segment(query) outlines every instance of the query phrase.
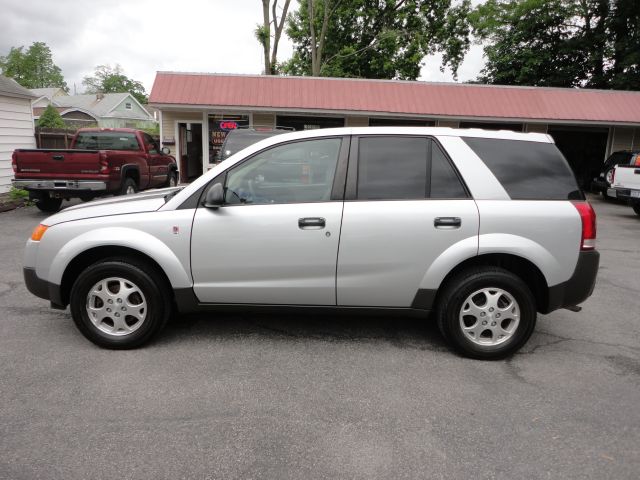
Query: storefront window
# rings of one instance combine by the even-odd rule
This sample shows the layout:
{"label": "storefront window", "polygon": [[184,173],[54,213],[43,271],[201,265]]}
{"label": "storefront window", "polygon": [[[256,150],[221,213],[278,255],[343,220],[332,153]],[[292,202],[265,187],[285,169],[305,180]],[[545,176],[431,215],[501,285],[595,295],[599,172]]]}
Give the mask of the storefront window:
{"label": "storefront window", "polygon": [[217,114],[215,115],[209,115],[209,163],[211,164],[215,163],[228,132],[235,129],[249,126],[250,122],[249,115],[237,115]]}

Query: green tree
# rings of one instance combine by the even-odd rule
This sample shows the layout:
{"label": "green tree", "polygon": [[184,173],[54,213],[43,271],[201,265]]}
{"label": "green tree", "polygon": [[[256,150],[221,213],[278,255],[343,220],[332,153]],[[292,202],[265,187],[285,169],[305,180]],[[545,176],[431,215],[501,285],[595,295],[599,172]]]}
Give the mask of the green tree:
{"label": "green tree", "polygon": [[38,127],[49,128],[65,128],[66,124],[55,107],[50,104],[45,109],[38,120],[37,125]]}
{"label": "green tree", "polygon": [[130,92],[141,104],[146,104],[148,100],[146,92],[141,82],[131,79],[125,75],[121,66],[117,64],[113,67],[109,65],[100,65],[95,68],[94,75],[84,77],[83,84],[86,88],[87,93],[119,93]]}
{"label": "green tree", "polygon": [[24,46],[16,47],[12,47],[7,55],[0,57],[0,69],[3,75],[10,77],[26,88],[36,88],[57,87],[62,88],[68,92],[68,88],[60,69],[53,61],[50,48],[43,42],[35,42],[25,51]]}
{"label": "green tree", "polygon": [[424,57],[435,52],[443,52],[443,68],[448,65],[455,73],[469,46],[469,25],[467,21],[470,4],[468,0],[464,0],[455,4],[450,0],[301,0],[299,10],[291,15],[288,24],[287,33],[294,43],[294,55],[281,67],[284,73],[296,75],[398,79],[418,79]]}
{"label": "green tree", "polygon": [[469,14],[474,34],[485,45],[484,50],[487,61],[478,81],[495,84],[634,89],[640,88],[640,3],[635,0],[489,0]]}

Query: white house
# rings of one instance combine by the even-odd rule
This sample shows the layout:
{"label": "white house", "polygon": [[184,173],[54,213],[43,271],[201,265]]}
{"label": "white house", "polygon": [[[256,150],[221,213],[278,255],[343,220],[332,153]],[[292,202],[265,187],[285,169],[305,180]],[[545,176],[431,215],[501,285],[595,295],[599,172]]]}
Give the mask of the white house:
{"label": "white house", "polygon": [[34,124],[32,112],[31,103],[35,96],[30,91],[11,79],[0,75],[0,193],[6,193],[10,188],[10,183],[13,176],[13,171],[11,165],[11,157],[14,150],[18,148],[35,148]]}
{"label": "white house", "polygon": [[32,104],[34,120],[38,119],[46,107],[51,104],[56,108],[67,125],[71,127],[97,126],[108,128],[153,128],[156,124],[155,118],[129,93],[119,93],[68,95],[61,88],[42,88],[30,90],[36,97]]}

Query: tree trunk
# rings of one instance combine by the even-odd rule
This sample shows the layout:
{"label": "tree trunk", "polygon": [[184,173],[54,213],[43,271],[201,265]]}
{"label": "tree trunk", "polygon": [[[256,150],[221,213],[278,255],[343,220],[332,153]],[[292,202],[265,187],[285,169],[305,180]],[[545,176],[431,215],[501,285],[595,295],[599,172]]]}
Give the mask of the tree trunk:
{"label": "tree trunk", "polygon": [[310,41],[311,51],[312,76],[316,76],[319,72],[318,60],[317,55],[317,46],[315,28],[315,23],[314,0],[308,0],[308,11],[310,28],[311,42]]}
{"label": "tree trunk", "polygon": [[285,23],[288,10],[291,0],[285,0],[282,13],[278,23],[276,7],[277,5],[277,0],[273,0],[272,9],[272,17],[274,25],[275,31],[274,39],[272,48],[270,65],[271,69],[271,74],[276,74],[277,56],[277,51],[283,28]]}
{"label": "tree trunk", "polygon": [[264,38],[263,42],[264,62],[264,71],[265,75],[271,75],[270,52],[271,48],[270,43],[270,31],[269,4],[269,0],[262,0],[263,10],[263,32]]}

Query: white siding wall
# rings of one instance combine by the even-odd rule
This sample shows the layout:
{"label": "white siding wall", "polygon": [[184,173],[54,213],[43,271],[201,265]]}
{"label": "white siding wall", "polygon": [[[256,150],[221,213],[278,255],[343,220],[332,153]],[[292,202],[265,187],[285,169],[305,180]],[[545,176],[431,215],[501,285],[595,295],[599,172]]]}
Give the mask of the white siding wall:
{"label": "white siding wall", "polygon": [[35,148],[36,145],[35,141],[31,105],[30,100],[3,96],[0,95],[0,194],[8,191],[10,187],[10,182],[13,177],[13,173],[11,165],[11,157],[14,150],[18,148]]}

